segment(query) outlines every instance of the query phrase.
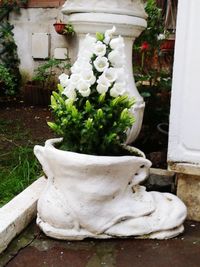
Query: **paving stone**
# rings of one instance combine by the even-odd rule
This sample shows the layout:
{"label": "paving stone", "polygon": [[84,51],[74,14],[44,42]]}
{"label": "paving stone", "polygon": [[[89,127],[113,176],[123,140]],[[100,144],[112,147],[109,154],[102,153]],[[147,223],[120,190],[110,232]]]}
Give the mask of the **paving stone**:
{"label": "paving stone", "polygon": [[[9,255],[7,265],[1,261],[2,255],[0,258],[0,266],[15,267],[41,267],[45,266],[50,267],[142,267],[146,266],[157,267],[196,267],[200,266],[200,223],[192,221],[185,222],[186,230],[183,235],[173,239],[160,241],[156,240],[142,240],[130,238],[126,239],[94,240],[89,239],[82,241],[69,242],[50,239],[42,234],[34,224],[25,232],[15,240],[11,244],[7,250],[3,254],[5,260],[5,254]],[[32,241],[27,243],[27,247],[23,247],[26,243],[16,248],[17,240],[26,239],[28,234],[29,237],[29,242],[33,237]]]}

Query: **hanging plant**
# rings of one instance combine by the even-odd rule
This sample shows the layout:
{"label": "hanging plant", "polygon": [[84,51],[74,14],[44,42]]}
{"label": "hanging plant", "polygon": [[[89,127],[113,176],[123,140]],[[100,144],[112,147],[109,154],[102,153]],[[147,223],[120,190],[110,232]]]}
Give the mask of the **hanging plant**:
{"label": "hanging plant", "polygon": [[56,32],[59,34],[64,35],[70,35],[68,34],[73,35],[75,32],[73,26],[70,24],[63,23],[61,20],[53,24],[54,27]]}

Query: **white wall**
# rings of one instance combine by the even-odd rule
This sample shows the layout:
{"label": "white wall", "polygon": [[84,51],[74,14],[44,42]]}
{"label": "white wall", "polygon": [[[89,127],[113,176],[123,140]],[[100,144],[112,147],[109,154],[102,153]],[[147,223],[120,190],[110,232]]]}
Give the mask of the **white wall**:
{"label": "white wall", "polygon": [[[18,54],[21,62],[20,66],[20,70],[31,76],[35,67],[36,67],[41,60],[36,60],[32,58],[31,47],[31,43],[32,33],[50,33],[50,56],[52,57],[54,54],[54,48],[62,48],[69,47],[69,45],[73,45],[73,41],[65,36],[57,34],[54,29],[53,25],[56,21],[58,13],[58,8],[30,8],[26,9],[22,8],[20,10],[20,14],[12,13],[11,12],[9,20],[14,26],[14,37],[16,41],[18,48]],[[66,21],[66,16],[63,20]],[[74,56],[69,54],[69,56]],[[69,43],[72,42],[72,44]]]}
{"label": "white wall", "polygon": [[179,0],[177,25],[174,68],[171,106],[169,139],[168,158],[168,162],[183,162],[196,164],[200,164],[200,15],[200,0],[194,0],[190,1],[186,0]]}

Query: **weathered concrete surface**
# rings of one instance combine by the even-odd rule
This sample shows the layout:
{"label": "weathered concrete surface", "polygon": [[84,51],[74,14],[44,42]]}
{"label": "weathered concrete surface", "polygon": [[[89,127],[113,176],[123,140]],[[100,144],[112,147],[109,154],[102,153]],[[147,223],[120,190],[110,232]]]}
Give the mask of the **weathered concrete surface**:
{"label": "weathered concrete surface", "polygon": [[61,241],[50,239],[44,236],[33,223],[24,233],[11,243],[6,252],[4,252],[0,258],[0,266],[15,267],[41,267],[45,266],[52,267],[99,267],[103,266],[108,267],[142,267],[146,266],[157,267],[172,267],[196,267],[200,266],[200,223],[190,221],[186,221],[186,232],[181,236],[174,239],[164,241],[148,240],[126,239],[100,240],[91,240],[71,242]]}
{"label": "weathered concrete surface", "polygon": [[177,194],[182,200],[186,205],[188,209],[188,219],[194,220],[196,221],[200,221],[200,176],[185,174],[177,174]]}
{"label": "weathered concrete surface", "polygon": [[0,209],[0,253],[6,248],[13,238],[19,234],[33,219],[36,215],[36,209],[37,201],[40,195],[46,184],[46,180],[43,176],[33,183],[27,188],[8,203]]}

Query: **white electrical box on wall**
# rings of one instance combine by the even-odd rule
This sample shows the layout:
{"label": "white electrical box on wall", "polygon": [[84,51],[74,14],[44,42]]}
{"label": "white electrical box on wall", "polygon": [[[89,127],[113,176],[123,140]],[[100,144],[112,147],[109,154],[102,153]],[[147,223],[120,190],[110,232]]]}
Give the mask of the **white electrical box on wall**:
{"label": "white electrical box on wall", "polygon": [[49,46],[50,48],[49,39],[50,39],[49,36],[51,36],[47,33],[32,33],[32,57],[35,59],[48,59],[49,57]]}
{"label": "white electrical box on wall", "polygon": [[68,52],[67,48],[55,48],[54,53],[54,58],[56,59],[65,60],[67,58]]}

